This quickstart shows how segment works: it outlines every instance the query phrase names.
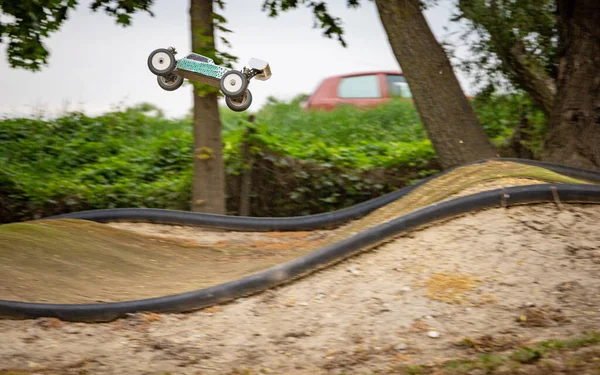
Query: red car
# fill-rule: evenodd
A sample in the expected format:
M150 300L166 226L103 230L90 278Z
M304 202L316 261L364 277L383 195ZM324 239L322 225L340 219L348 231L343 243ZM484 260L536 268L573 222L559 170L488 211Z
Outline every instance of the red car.
M323 80L314 92L302 106L306 109L311 109L330 110L342 104L347 104L359 107L373 107L387 102L394 98L404 98L411 100L412 96L405 78L401 72L397 71L379 71L375 72L367 72L342 75L330 77Z

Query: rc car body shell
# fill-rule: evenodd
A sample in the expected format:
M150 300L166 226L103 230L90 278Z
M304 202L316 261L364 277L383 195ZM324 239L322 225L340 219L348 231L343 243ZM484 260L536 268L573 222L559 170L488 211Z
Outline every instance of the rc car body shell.
M216 65L212 59L195 53L192 53L177 61L177 65L173 73L188 79L217 87L219 87L219 81L224 74L231 69L223 66Z

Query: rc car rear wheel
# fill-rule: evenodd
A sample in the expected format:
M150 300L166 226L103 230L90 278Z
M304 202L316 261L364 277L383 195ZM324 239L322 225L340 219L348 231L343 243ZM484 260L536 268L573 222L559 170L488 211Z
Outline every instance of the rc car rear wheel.
M148 58L148 66L151 72L156 75L161 76L166 76L174 70L176 66L176 60L173 54L170 50L166 49L157 49L150 54Z
M227 106L233 111L240 112L244 111L249 108L252 102L252 96L250 91L246 90L243 95L237 98L225 97L225 101Z
M179 88L184 82L184 78L174 73L171 73L165 76L157 76L158 83L161 88L167 91L173 91Z
M237 98L243 95L247 88L248 82L246 77L243 73L234 70L230 70L223 75L220 81L220 88L224 95L227 97Z

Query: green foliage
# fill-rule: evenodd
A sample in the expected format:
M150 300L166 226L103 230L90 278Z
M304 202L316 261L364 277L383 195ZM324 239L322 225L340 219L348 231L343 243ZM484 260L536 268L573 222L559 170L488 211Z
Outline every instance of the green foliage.
M236 179L248 166L248 160L242 159L241 146L247 143L256 161L253 168L254 201L262 203L254 208L253 214L275 216L317 213L346 207L388 192L406 184L437 172L434 151L411 103L396 101L370 110L342 107L330 112L306 111L299 108L299 97L287 103L272 99L255 115L256 121L251 124L245 114L222 110L224 154L228 187L230 213L235 211L238 191ZM166 119L157 107L144 103L91 118L77 111L49 121L37 118L6 119L0 122L0 208L3 216L18 219L80 210L119 207L151 207L188 210L191 199L192 169L192 118ZM489 135L501 138L508 135L518 123L520 111L528 106L518 97L490 97L475 100L474 105Z
M257 128L260 130L255 137L255 141L273 151L302 160L351 168L366 169L377 167L392 167L399 164L415 166L432 159L434 155L433 149L420 122L413 106L409 103L397 101L369 110L361 110L346 105L331 112L303 111L297 104L297 99L288 104L272 100L257 114Z
M487 92L483 92L474 99L472 103L480 121L489 137L494 138L501 136L507 137L513 128L518 124L523 114L533 117L537 121L541 121L543 116L540 110L536 108L527 95L521 93L502 95Z
M452 360L447 362L443 365L444 373L455 375L464 374L464 375L473 373L478 370L483 373L488 374L494 373L502 366L512 369L514 373L528 373L522 365L530 365L538 361L543 358L550 358L559 353L586 347L597 345L600 343L600 333L593 331L591 332L584 332L583 335L572 339L543 341L529 347L522 347L510 353L506 354L498 353L484 354L472 360ZM436 373L435 368L429 366L426 373ZM530 372L534 370L529 368Z
M48 62L49 52L43 42L52 33L57 31L68 17L69 11L75 8L78 0L41 0L33 1L11 0L1 0L0 5L0 15L4 16L0 23L0 43L7 43L7 54L10 65L15 68L19 67L34 71L38 70ZM89 7L95 11L102 8L107 14L116 17L116 23L125 26L131 24L131 15L139 11L144 11L151 13L149 9L154 0L131 0L127 1L107 0L95 0Z
M4 193L7 198L27 203L31 214L49 214L72 210L118 207L161 207L175 209L189 209L192 175L192 136L190 119L174 120L164 119L161 111L147 103L96 117L88 117L81 113L71 113L54 120L22 118L0 121L0 142L3 146L0 156L3 178L10 180L12 188ZM294 179L311 187L296 191L294 207L298 207L316 189L321 189L324 195L319 195L312 210L357 203L354 199L367 198L376 184L359 180L360 170L401 166L418 168L435 157L411 105L396 103L371 111L343 108L331 113L303 113L295 103L272 102L257 114L256 125L251 125L243 114L223 110L224 134L224 155L227 175L236 177L245 166L245 161L241 159L240 144L249 141L254 154L279 166L298 160L311 165L319 170L319 179L297 169L289 169L289 173L297 174ZM256 131L245 137L246 126L255 126ZM335 186L335 192L326 193L326 186ZM346 188L354 198L344 199Z
M137 110L129 109L92 118L80 113L72 113L52 121L45 121L38 119L10 119L0 122L0 141L4 146L0 155L0 160L5 172L22 186L21 199L26 198L31 212L44 212L48 210L80 207L95 208L134 205L156 206L157 197L175 199L170 206L182 208L186 207L186 203L176 199L182 192L177 188L190 183L190 175L177 173L191 168L191 131L182 130L190 125L167 120L161 117L151 117ZM187 142L188 150L182 150ZM165 204L163 199L157 205ZM11 198L18 198L11 194Z
M510 356L510 360L521 363L530 363L545 357L554 352L569 349L574 349L591 345L595 345L600 343L600 332L590 331L592 332L587 332L582 336L576 338L565 340L550 340L541 342L532 347L525 347L513 352Z
M342 26L342 19L332 16L327 9L327 3L323 1L295 0L265 0L262 7L263 11L268 11L269 17L277 17L279 13L298 8L299 4L311 9L315 18L314 27L323 29L323 35L328 38L336 37L343 47L347 46L345 39L343 37L344 32ZM360 4L360 0L347 0L347 6L350 8L357 8Z
M454 22L461 22L465 30L459 36L459 41L470 40L469 47L471 57L462 60L459 66L469 74L482 87L489 85L523 87L522 77L512 67L516 47L523 47L524 59L529 68L538 67L551 77L556 78L558 65L556 58L558 37L557 20L555 14L556 0L497 0L493 1L481 0L458 0L457 11L453 18Z
M107 14L116 18L116 23L125 26L129 26L131 23L131 15L135 13L139 10L147 12L152 16L155 16L150 10L150 8L153 4L154 0L131 0L127 1L117 0L94 0L90 7L95 12L99 9L103 9Z
M209 52L214 53L213 59L217 65L221 65L226 66L232 68L232 63L238 61L238 58L235 56L223 51L219 51L215 50ZM214 30L220 33L227 34L233 32L226 27L227 21L223 15L214 12L212 16L213 20L213 26ZM217 7L221 10L225 10L225 2L222 0L215 0L214 2ZM231 44L228 39L223 36L218 37L222 43L227 47L231 47Z
M515 127L524 119L528 122L528 126L520 131L526 134L526 140L522 140L523 145L532 151L536 155L540 153L542 149L544 139L547 132L547 120L543 113L531 100L528 95L520 92L504 95L499 95L488 91L484 91L473 100L472 104L487 135L498 145L506 141L511 135Z

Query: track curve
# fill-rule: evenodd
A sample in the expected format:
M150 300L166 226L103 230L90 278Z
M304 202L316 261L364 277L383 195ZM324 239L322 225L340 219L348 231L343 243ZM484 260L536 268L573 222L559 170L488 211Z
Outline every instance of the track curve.
M45 317L54 317L68 321L93 322L102 322L114 320L135 312L176 313L187 312L230 301L240 297L263 291L289 282L306 275L377 245L393 236L440 220L483 209L549 202L564 203L589 203L600 204L600 186L581 184L538 184L487 191L457 198L428 206L366 230L336 243L329 245L292 261L275 266L259 273L236 280L200 290L155 298L120 302L91 304L60 304L34 303L0 300L0 317L22 319Z
M524 159L506 158L495 158L481 160L455 167L424 179L415 184L402 188L398 190L344 209L320 214L292 217L253 217L207 214L174 210L143 208L125 208L90 210L64 214L44 218L45 220L60 219L80 219L98 222L124 221L135 222L145 222L159 224L189 225L240 231L301 231L331 228L364 216L377 209L405 196L420 186L430 181L441 177L461 167L493 161L503 161L544 168L567 176L600 183L600 172L576 168L545 162Z

